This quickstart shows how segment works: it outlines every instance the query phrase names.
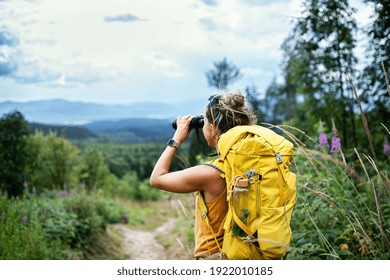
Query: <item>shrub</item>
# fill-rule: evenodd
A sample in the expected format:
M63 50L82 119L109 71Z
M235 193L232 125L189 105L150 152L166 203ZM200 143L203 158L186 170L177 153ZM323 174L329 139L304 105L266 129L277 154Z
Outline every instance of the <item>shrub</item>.
M65 251L62 250L62 245L60 239L51 238L44 230L40 222L41 218L39 213L36 207L28 202L17 199L9 199L3 195L0 198L0 259L20 260L33 259L62 259L68 257Z
M85 258L96 245L96 241L104 235L106 224L119 222L123 211L119 204L97 192L88 192L81 187L72 189L52 190L38 194L26 189L26 195L19 199L12 199L4 195L0 196L0 259L64 259L73 258L76 254L78 258Z
M55 187L59 189L66 185L73 186L79 184L80 166L79 150L68 141L66 139L57 137L55 133L51 133L47 136L45 136L41 133L37 133L29 140L31 153L35 155L36 159L32 166L29 169L31 179L29 183L35 186L40 190Z
M163 198L163 194L166 193L162 191L152 187L149 183L149 180L145 180L139 184L137 192L135 198L139 200L155 200L153 201Z
M85 185L88 190L95 190L98 188L105 188L113 184L113 177L103 159L102 153L93 148L87 148L83 153L81 157L81 172L80 179Z

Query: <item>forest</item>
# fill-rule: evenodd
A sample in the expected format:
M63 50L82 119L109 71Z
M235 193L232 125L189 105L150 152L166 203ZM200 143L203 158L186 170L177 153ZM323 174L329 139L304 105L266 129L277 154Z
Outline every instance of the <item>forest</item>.
M242 90L258 117L258 124L272 128L294 143L294 161L291 170L297 174L297 202L291 222L293 237L285 259L377 260L390 259L390 203L389 196L390 126L389 122L390 96L389 74L390 48L390 0L364 0L372 9L372 23L361 29L354 18L355 12L347 0L323 1L305 0L303 14L293 20L291 31L281 47L283 54L281 69L284 82L272 82L264 94L251 84ZM12 111L0 118L0 259L129 259L120 249L121 237L111 226L121 224L142 228L148 228L155 217L161 225L168 217L177 220L172 231L157 238L170 253L180 242L181 252L174 252L166 258L190 258L193 245L193 195L176 195L156 190L149 185L149 176L167 141L165 132L153 137L144 132L137 134L137 139L112 137L97 137L95 132L78 128L71 135L61 135L59 128L28 124L21 111ZM243 75L239 67L226 57L213 63L213 68L204 71L210 88L228 88ZM193 132L190 140L177 153L171 170L177 170L210 160L206 155L204 139ZM358 33L363 34L364 57L358 57L354 54L358 44Z

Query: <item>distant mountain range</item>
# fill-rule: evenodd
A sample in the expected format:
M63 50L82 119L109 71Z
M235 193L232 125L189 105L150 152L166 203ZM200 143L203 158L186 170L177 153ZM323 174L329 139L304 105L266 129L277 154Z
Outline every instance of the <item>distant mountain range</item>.
M184 102L168 104L164 103L148 102L125 105L109 105L79 102L58 99L54 100L36 101L23 103L11 102L6 102L0 103L0 117L12 111L17 110L22 113L29 124L31 131L41 131L45 133L53 132L60 136L70 139L77 140L94 139L98 141L131 142L158 141L165 140L172 136L174 131L171 124L177 115L192 114L196 115L202 113L205 105L203 100L192 100Z
M15 110L20 111L28 122L35 122L43 124L48 124L65 125L69 124L74 125L80 125L98 121L109 120L134 119L134 118L143 119L173 119L177 116L187 114L192 114L196 115L204 112L205 100L190 100L182 102L172 103L147 102L124 105L100 104L81 102L70 101L59 99L50 100L34 101L21 103L17 102L4 102L0 103L0 116Z
M136 119L129 119L105 121L98 121L83 125L52 125L36 123L29 123L30 130L33 132L39 131L45 134L52 132L71 140L95 140L101 142L133 143L148 142L156 142L167 141L167 139L173 135L174 131L172 127L172 120L162 119L146 119L138 118Z

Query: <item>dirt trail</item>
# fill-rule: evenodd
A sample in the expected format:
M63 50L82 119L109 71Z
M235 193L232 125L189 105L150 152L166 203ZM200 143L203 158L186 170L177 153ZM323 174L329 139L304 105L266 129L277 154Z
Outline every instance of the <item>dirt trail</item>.
M130 228L126 225L122 224L115 225L115 229L116 228L122 231L124 238L123 244L123 248L125 252L129 257L129 259L136 260L162 260L166 259L165 249L161 244L156 241L156 235L166 232L167 233L169 232L175 223L175 219L169 219L162 225L157 228L152 232L135 230Z

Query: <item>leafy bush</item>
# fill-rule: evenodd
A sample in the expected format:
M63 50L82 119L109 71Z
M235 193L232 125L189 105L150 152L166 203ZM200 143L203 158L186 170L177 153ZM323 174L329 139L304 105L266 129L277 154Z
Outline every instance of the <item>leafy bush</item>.
M104 192L108 195L114 197L118 197L126 199L133 199L136 197L137 187L140 183L140 182L135 172L130 171L120 179L118 179L112 184L108 186L104 189Z
M118 223L121 218L122 209L120 205L111 199L103 196L100 192L88 192L81 187L72 189L67 188L59 191L54 189L40 194L27 188L25 197L20 199L12 199L4 195L0 196L0 236L2 241L0 245L0 259L65 259L72 258L76 254L78 258L85 258L86 254L95 247L95 243L104 235L107 223Z
M94 203L94 199L90 196L83 195L81 196L77 196L73 198L66 201L67 207L69 207L70 211L74 212L77 217L77 222L75 225L75 236L72 240L70 245L75 248L88 248L88 246L92 245L99 235L103 234L105 227L104 218L98 213L96 204Z
M122 207L116 200L106 197L103 193L98 195L97 195L94 200L94 204L96 205L96 210L98 214L102 217L105 224L111 224L118 223L122 222L121 217L122 219L122 215L124 212Z
M165 193L165 192L162 191L152 187L151 186L149 183L149 180L143 180L145 181L141 182L138 188L138 191L135 198L139 200L158 200L162 198Z
M32 136L29 142L31 154L35 155L35 160L28 170L30 177L29 183L37 187L38 190L51 189L52 187L61 188L65 185L77 185L80 180L79 176L80 172L80 150L64 138L57 137L53 132L46 136L41 133L37 133Z
M35 203L39 205L40 210L42 217L42 221L43 229L47 236L51 238L60 240L64 244L71 244L76 237L76 227L79 221L78 221L76 213L71 209L66 207L65 203L60 199L40 198L32 201L31 203ZM56 203L52 202L56 201Z
M103 191L108 195L114 197L126 199L131 199L143 201L148 200L158 200L163 198L166 192L161 191L150 186L149 180L140 181L137 176L135 172L128 172L122 179L118 179L115 183L110 186L107 186Z
M113 176L110 172L107 166L104 162L104 160L101 152L93 148L87 148L83 153L81 157L81 168L80 173L81 171L80 179L85 185L87 189L91 190L95 190L98 188L105 188L113 184Z
M30 205L28 202L17 199L9 199L3 195L0 198L0 259L10 259L14 260L21 259L60 259L67 258L66 252L62 250L62 245L60 240L55 238L50 238L45 232L40 222L39 212L35 211L38 209L33 205Z

